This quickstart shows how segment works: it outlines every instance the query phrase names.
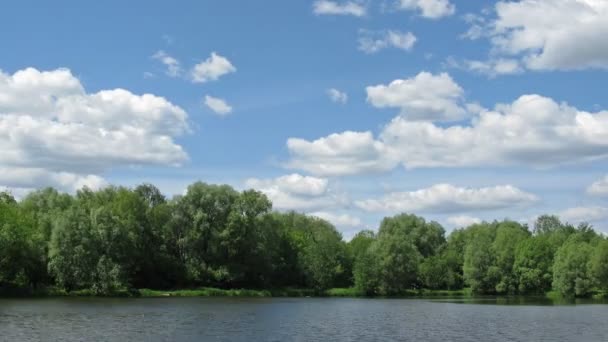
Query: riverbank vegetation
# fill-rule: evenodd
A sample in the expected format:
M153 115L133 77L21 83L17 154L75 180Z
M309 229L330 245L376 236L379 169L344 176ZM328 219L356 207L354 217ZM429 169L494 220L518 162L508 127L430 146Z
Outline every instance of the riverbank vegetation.
M34 191L18 202L9 193L0 193L0 294L101 295L119 294L149 296L195 295L272 296L299 296L318 295L341 296L389 296L449 294L497 294L522 295L551 293L569 297L602 296L608 289L608 240L585 223L575 227L552 216L540 216L532 228L509 220L482 223L456 230L447 236L442 225L413 215L403 214L385 218L380 224L378 232L362 231L347 243L329 222L303 214L273 212L271 202L261 193L251 190L239 192L226 185L211 185L199 182L191 185L185 195L168 200L152 185L142 185L135 188L108 187L98 191L84 189L71 196L52 189Z

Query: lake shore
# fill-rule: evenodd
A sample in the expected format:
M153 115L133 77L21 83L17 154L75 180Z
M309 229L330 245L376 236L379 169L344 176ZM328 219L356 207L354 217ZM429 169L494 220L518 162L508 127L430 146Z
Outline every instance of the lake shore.
M303 297L348 297L352 298L363 297L375 297L380 298L383 296L369 296L354 288L335 288L323 290L291 288L271 289L225 289L210 287L205 287L190 289L164 290L144 289L119 290L106 294L101 294L89 289L71 291L51 287L37 290L17 289L6 289L0 290L0 298L22 298L45 297L113 297L120 298L124 297L143 298L184 297ZM434 290L422 289L420 290L409 290L402 294L388 297L393 298L423 298L446 297L472 297L471 289L453 290Z
M558 299L559 295L553 291L543 294L524 296L497 295L493 296L473 294L469 288L457 290L432 290L428 289L410 290L398 295L386 296L370 296L354 288L334 288L322 291L311 289L285 288L277 289L225 289L210 287L203 287L191 289L162 290L146 289L117 290L107 294L101 294L89 289L70 291L50 287L36 290L14 289L6 289L0 290L0 298L38 298L71 297L148 298L181 297L232 297L255 298L293 298L314 297L318 298L329 297L358 298L438 298L475 298L498 297L532 297L552 299ZM593 296L599 298L604 296Z
M312 289L284 288L280 289L225 289L210 287L203 287L191 289L164 290L144 289L119 290L106 294L97 293L89 289L68 291L51 287L37 290L11 289L13 290L0 289L0 298L91 298L175 298L216 297L267 298L374 298L401 299L449 299L473 301L492 299L504 302L515 303L522 300L526 302L532 299L542 302L569 303L592 301L605 303L608 297L605 292L596 292L589 297L573 298L565 298L555 291L550 291L543 294L517 295L498 294L488 295L474 294L470 288L455 290L432 290L428 289L410 290L398 295L384 296L373 296L367 295L355 288L334 288L320 291Z

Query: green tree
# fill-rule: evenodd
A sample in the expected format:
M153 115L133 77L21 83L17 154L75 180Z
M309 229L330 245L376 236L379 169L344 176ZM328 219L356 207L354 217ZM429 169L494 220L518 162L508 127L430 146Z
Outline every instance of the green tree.
M474 293L492 293L496 292L496 286L500 279L500 273L499 269L496 265L496 256L492 247L496 233L496 229L492 225L484 223L472 226L468 228L470 236L470 239L465 249L463 271L464 279Z
M362 293L371 296L379 294L381 293L380 284L380 267L378 258L379 254L377 250L378 244L374 242L359 255L354 265L354 270L353 268L355 288Z
M70 195L61 193L51 187L31 192L19 203L21 209L24 215L31 217L33 221L33 225L30 238L34 249L36 270L32 275L32 282L37 285L50 284L51 280L48 273L48 252L49 241L51 240L52 228L56 219L73 204L73 199Z
M529 238L521 242L516 249L513 270L518 282L518 292L525 294L528 293L543 293L550 290L553 277L552 269L554 254L552 246L547 236L540 235Z
M55 222L52 233L49 249L49 271L59 286L69 291L77 289L90 288L93 283L94 273L100 256L98 251L99 246L98 241L95 236L89 215L84 209L77 206L73 206L62 214Z
M376 235L373 231L369 230L364 230L357 233L347 244L349 252L355 262L362 257L366 253L370 246L376 239Z
M379 274L379 288L381 293L387 295L393 295L400 294L416 285L418 277L419 267L422 257L418 251L413 241L409 240L409 236L398 234L380 234L377 243L377 255Z
M341 235L329 222L321 219L291 212L282 216L282 223L289 229L291 238L298 253L298 267L302 276L304 284L319 290L346 285L350 276L347 272L347 265L348 261L346 247Z
M513 269L515 260L516 249L519 244L530 237L530 233L526 227L516 222L510 221L504 221L497 224L496 232L496 236L492 246L495 255L496 265L499 276L499 281L495 288L497 293L514 293L518 291L518 278Z
M384 218L378 230L390 234L397 231L401 234L407 235L409 239L413 242L416 248L423 258L436 254L441 246L445 243L445 231L442 226L435 222L426 222L423 218L413 215L405 214L402 214L391 217Z
M185 195L176 199L173 205L173 215L169 224L172 238L176 245L181 263L184 265L189 283L204 285L220 285L231 277L226 262L229 255L220 243L222 234L228 225L229 215L240 194L228 185L211 185L198 182L189 186Z
M604 239L598 242L596 246L594 247L590 258L589 269L591 275L594 279L595 283L604 291L608 291L608 240Z
M573 235L559 248L556 254L553 269L553 288L565 296L587 296L590 292L593 286L593 280L589 271L589 264L593 250L592 246L580 236Z
M0 288L4 286L17 287L23 287L36 286L39 279L41 257L38 254L39 250L36 245L41 242L35 234L35 223L32 217L23 211L11 195L7 193L0 193Z
M452 289L456 283L456 275L450 267L445 254L440 254L426 258L420 265L420 277L424 287L430 289Z
M469 240L469 229L456 229L448 236L446 244L441 253L442 257L447 265L449 271L448 280L452 282L449 286L451 288L464 288L464 282L463 270L464 260L464 256L467 244Z
M427 228L424 220L416 216L403 214L390 218L385 218L382 222L379 230L377 239L373 244L371 248L374 253L375 264L378 269L378 288L380 293L387 295L399 294L417 285L420 263L423 257L418 248L428 253L437 249L441 239L437 234L442 235L442 231L433 222Z
M262 232L265 215L270 212L272 204L264 194L253 190L249 190L240 194L233 204L226 227L220 234L220 243L226 253L226 262L228 266L229 278L227 282L233 285L253 286L258 287L264 285L266 276L270 271L271 265L267 263L263 255L266 245Z

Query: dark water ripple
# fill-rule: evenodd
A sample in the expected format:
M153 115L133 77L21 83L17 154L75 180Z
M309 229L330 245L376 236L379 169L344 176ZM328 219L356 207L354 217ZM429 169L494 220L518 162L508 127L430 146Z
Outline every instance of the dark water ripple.
M68 299L0 300L0 341L185 341L423 341L608 341L608 305L547 306L543 305L502 305L489 301L483 305L445 301L381 299L242 299L220 298L164 298L160 299Z

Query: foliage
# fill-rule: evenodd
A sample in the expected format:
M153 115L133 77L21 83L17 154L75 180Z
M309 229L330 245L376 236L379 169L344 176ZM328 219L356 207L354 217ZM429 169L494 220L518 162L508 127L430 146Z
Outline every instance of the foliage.
M0 193L0 293L53 293L71 295L136 295L142 287L141 295L262 295L298 296L319 295L344 296L369 295L400 296L448 293L507 294L554 293L567 296L583 296L608 291L608 240L586 223L575 227L554 216L540 216L531 231L524 225L509 220L481 223L453 231L447 236L441 225L414 215L401 214L383 219L377 232L366 230L359 232L348 243L330 222L300 213L272 211L272 204L264 194L253 190L237 191L228 185L214 185L198 182L189 186L185 194L168 200L154 185L144 184L135 188L109 187L96 191L84 188L73 195L60 193L50 188L34 191L19 201L7 193Z
M514 264L514 274L517 280L519 293L527 294L534 293L544 293L550 290L553 276L552 268L554 255L553 249L549 240L546 236L535 236L522 241L516 248Z
M608 240L600 240L597 245L592 252L589 263L589 270L591 275L596 283L600 286L602 290L607 291L608 289Z
M589 243L585 241L579 236L573 235L557 251L553 267L553 288L564 296L585 296L589 294L593 286L593 280L589 271L589 263L593 249Z
M465 249L463 269L464 279L474 293L495 293L500 277L500 271L496 262L497 260L496 255L492 247L496 234L496 228L489 224L485 223L472 226L468 232L471 236Z

